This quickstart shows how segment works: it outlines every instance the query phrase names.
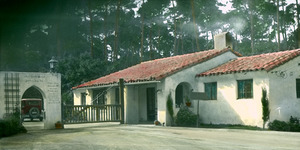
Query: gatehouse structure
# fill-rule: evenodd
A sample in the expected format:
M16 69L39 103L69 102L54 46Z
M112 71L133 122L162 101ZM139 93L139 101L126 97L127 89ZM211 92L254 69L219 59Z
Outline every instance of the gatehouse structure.
M0 71L0 119L1 119L8 115L17 111L21 111L21 100L30 98L33 99L42 99L42 105L44 125L44 129L54 129L56 121L61 121L61 75L58 73L49 72L51 73L29 72L18 72L4 71Z

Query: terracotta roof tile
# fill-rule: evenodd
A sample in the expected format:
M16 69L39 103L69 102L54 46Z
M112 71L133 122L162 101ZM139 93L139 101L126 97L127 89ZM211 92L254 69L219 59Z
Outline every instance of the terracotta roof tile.
M120 78L123 78L126 83L134 82L149 81L157 81L178 71L193 65L203 62L212 58L228 51L232 51L235 55L239 56L241 55L236 52L232 50L228 48L221 50L212 50L197 52L189 54L181 55L170 57L144 62L128 68L108 75L82 84L72 88L75 89L84 87L99 86L104 85L113 84L118 82Z
M240 72L256 71L263 70L269 71L283 64L296 57L300 55L300 49L296 49L296 50L285 51L270 53L263 54L246 57L240 57L236 59L230 61L217 67L202 73L201 73L195 76L199 77L202 76L207 76L225 74Z

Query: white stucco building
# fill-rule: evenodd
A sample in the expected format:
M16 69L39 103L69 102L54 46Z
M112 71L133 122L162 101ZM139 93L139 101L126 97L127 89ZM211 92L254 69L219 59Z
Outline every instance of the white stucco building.
M200 111L200 120L202 123L225 124L238 124L258 126L262 127L262 111L261 100L262 88L266 88L268 92L268 97L270 101L271 114L269 119L275 119L287 121L290 116L300 117L300 56L299 58L300 50L287 51L247 57L240 57L241 55L229 48L223 48L231 45L231 41L226 41L227 33L217 36L215 49L154 60L145 62L80 85L73 87L74 99L74 105L95 104L118 104L118 80L122 77L125 81L125 123L134 124L157 120L170 126L170 117L166 109L167 96L171 93L173 101L175 114L179 111L179 106L185 104L185 97L190 97L191 92L205 92L211 100L201 101L199 105ZM197 113L197 102L193 100L190 109Z
M180 98L177 98L176 103L174 100L174 108L176 112L179 110L179 105L184 104L184 97L189 95L191 90L197 88L197 82L195 76L199 71L203 72L211 68L216 67L238 56L239 55L231 50L231 49L227 48L222 50L210 50L183 55L159 59L142 63L92 81L85 83L73 88L74 90L74 105L95 104L114 104L118 103L118 83L119 78L123 78L125 81L125 123L140 123L142 122L158 120L163 123L164 122L168 124L166 108L166 99L169 93L171 93L175 101L175 97L177 87L180 87ZM101 95L101 98L96 100L97 95Z
M300 49L297 50L285 51L238 58L228 62L222 65L197 75L197 79L199 84L199 90L205 92L205 84L216 83L215 91L216 99L209 101L200 101L200 108L201 120L205 123L239 124L258 126L262 126L262 106L261 102L262 92L262 88L266 88L270 104L270 121L276 120L288 121L291 116L300 118L300 56Z

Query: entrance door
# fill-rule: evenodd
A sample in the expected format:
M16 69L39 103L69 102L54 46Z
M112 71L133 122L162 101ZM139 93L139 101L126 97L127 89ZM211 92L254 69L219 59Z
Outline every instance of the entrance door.
M147 120L150 121L154 121L157 117L156 103L155 92L155 88L147 88Z

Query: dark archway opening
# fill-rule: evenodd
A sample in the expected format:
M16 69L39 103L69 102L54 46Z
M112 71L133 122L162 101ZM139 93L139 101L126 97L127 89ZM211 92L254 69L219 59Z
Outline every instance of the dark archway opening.
M189 98L191 90L191 86L190 84L186 82L183 82L181 83L176 87L175 92L175 104L176 108L180 108L181 106L185 104L186 100L186 98Z
M29 119L32 121L35 119L37 119L41 121L44 119L43 113L44 109L44 101L43 97L41 93L36 87L32 86L26 90L22 96L21 103L21 110L22 120Z

